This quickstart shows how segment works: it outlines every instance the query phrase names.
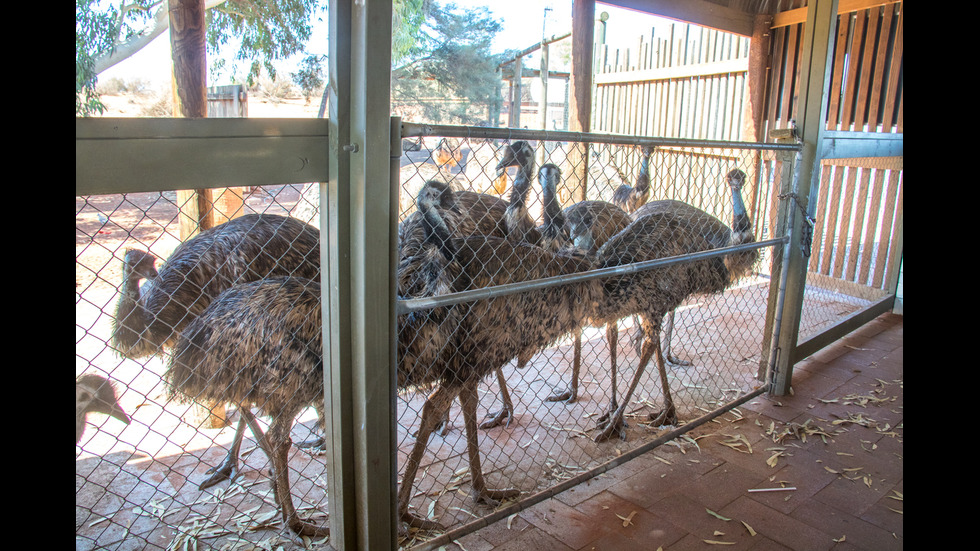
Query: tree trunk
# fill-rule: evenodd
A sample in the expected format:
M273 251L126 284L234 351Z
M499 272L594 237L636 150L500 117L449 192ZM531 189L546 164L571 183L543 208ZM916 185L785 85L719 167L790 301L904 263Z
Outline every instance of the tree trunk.
M591 132L591 126L593 51L595 28L595 0L574 0L572 19L572 64L569 95L569 130L573 132ZM565 189L559 195L563 204L584 201L586 197L588 166L588 143L575 143L569 149L568 161L571 169L566 171L568 176L563 185Z
M204 0L169 0L170 33L173 65L172 85L175 117L194 118L205 118L207 114L205 14ZM214 226L215 218L212 198L215 191L222 196L231 196L221 190L198 189L177 191L180 219L181 239L185 241L200 231ZM188 421L201 428L221 428L228 424L224 403L195 405L190 411Z

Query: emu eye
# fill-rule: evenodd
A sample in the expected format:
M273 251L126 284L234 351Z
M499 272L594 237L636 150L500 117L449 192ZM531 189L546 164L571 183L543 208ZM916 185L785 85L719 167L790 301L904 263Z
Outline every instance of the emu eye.
M81 395L81 399L82 401L86 401L91 400L92 396L92 395L87 392L83 392Z

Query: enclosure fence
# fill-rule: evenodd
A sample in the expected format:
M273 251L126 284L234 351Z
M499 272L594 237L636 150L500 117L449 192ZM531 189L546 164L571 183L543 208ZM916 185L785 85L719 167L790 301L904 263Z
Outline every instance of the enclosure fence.
M786 230L798 208L792 199L799 146L523 130L417 125L401 124L403 143L421 145L393 153L401 158L398 180L399 263L417 262L407 248L420 227L419 194L432 179L447 183L455 203L439 205L445 220L461 220L466 193L481 193L497 215L516 205L533 223L518 237L453 227L455 252L436 274L444 292L400 283L395 313L399 346L394 453L407 513L430 529L409 528L399 543L406 548L434 548L580 483L664 443L695 447L681 435L769 389L767 371L779 293L774 278L785 248L799 244ZM294 506L298 525L323 526L330 505L325 460L315 441L322 435L317 408L322 405L324 348L316 331L303 333L319 321L319 273L308 231L319 237L319 184L254 184L232 220L188 237L179 228L189 199L150 181L126 190L76 195L76 374L94 373L108 378L127 420L94 414L83 420L76 458L76 546L81 549L180 548L199 544L219 548L289 544L283 506ZM588 225L592 248L572 253L538 243L556 217L541 169L550 164L561 172L553 194L568 227L557 235L573 240L576 205L615 202L618 188L641 188L641 173L650 181L646 204L619 222L632 230L603 233ZM230 246L217 255L204 252L185 263L189 274L199 274L204 263L213 263L210 279L180 278L164 303L184 308L183 316L164 322L168 339L144 356L125 352L115 332L137 323L127 297L149 310L191 244L215 237L213 247ZM661 376L655 356L641 369L642 352L662 330L661 345L669 360ZM650 307L610 311L590 310L585 298L610 309L618 291ZM709 229L714 224L743 228L750 238L736 242ZM652 251L640 246L642 237L663 245L685 236L691 247L667 246ZM190 363L204 384L174 376L174 367ZM243 429L242 448L235 447L236 429L254 411L260 421ZM298 540L313 548L329 540L312 529ZM189 131L175 148L200 149L198 133ZM149 271L129 249L151 252L158 260ZM670 212L672 199L697 208L700 214ZM728 280L705 283L714 274L726 274L741 261L744 266ZM286 491L270 488L280 472L288 475ZM269 456L285 457L287 466L270 471ZM259 219L277 221L276 231L264 234ZM323 135L300 124L301 130L282 137ZM567 326L562 325L570 312L590 319ZM505 161L526 143L525 161ZM675 294L668 282L684 280L686 286ZM237 242L228 228L246 225ZM732 174L745 174L733 195ZM258 247L250 250L246 240L262 236ZM431 421L449 407L437 430ZM229 185L225 177L201 188ZM869 262L867 279L874 280L875 262ZM636 254L613 255L616 246ZM236 456L237 469L222 472ZM152 338L152 323L140 336Z

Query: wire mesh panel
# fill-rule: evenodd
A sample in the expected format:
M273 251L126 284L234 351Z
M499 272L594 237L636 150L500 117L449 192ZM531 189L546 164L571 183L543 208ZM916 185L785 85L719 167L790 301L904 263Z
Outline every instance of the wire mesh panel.
M531 500L659 437L667 427L685 423L763 386L757 379L769 293L770 256L750 246L774 231L773 157L754 150L703 145L661 144L572 143L542 132L540 140L449 138L428 137L402 166L399 293L405 300L400 321L398 444L401 518L413 528L401 544L411 548L449 529L454 537L524 500ZM488 145L497 162L484 158L474 171L468 164ZM585 162L585 183L570 177ZM659 375L659 351L669 359ZM614 275L575 277L594 270ZM646 261L653 269L632 269Z
M314 283L319 277L319 229L308 224L313 213L301 194L302 186L270 186L247 189L239 216L191 238L181 237L181 209L187 207L174 191L76 197L76 549L233 548L239 544L274 546L284 541L282 515L270 481L270 454L263 452L259 434L275 439L275 417L260 417L256 429L245 428L241 447L235 450L236 429L253 409L258 416L277 412L291 428L294 442L309 441L318 435L316 411L308 406L322 398L322 367L317 350L300 350L310 361L296 360L296 339L277 344L258 332L258 325L247 320L223 320L215 306L226 299L227 288L268 277L301 276ZM315 447L288 451L290 493L299 516L321 525L326 517L324 464ZM210 364L183 356L204 380L172 376L171 350L182 345L191 352L204 352L214 358ZM303 304L283 285L272 294L277 312L319 312L319 294ZM275 409L271 401L289 379L295 387L308 388L297 411ZM212 341L191 338L201 333L201 317L208 317L207 328L215 330ZM262 372L278 365L292 367L292 378ZM238 464L224 473L235 480L213 473L229 457ZM115 400L123 415L106 415L105 401ZM248 395L234 385L244 382L259 390ZM107 398L90 400L101 388L115 391ZM100 376L104 382L92 386L89 375ZM202 490L199 485L210 477L214 484ZM213 343L226 347L223 355Z

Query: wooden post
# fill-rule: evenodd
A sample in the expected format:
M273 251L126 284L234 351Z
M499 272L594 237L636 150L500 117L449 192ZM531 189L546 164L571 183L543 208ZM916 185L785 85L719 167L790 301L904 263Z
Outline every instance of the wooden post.
M522 87L523 61L522 57L517 57L514 62L514 75L512 81L512 88L513 92L508 126L512 128L520 128L520 124L522 97Z
M742 141L759 142L765 141L762 127L765 119L765 92L768 75L768 58L772 17L768 15L760 15L755 18L755 23L749 49L748 68L746 79L747 86L746 101L744 105L742 136Z
M173 68L172 88L175 117L194 118L203 118L207 116L205 10L203 0L169 0L170 31ZM202 229L213 226L211 199L211 190L179 190L177 196L179 211L181 240L187 240ZM228 424L224 403L199 404L190 410L189 422L204 428L221 428Z
M591 132L591 123L593 61L593 50L595 27L595 0L574 0L572 15L572 66L569 84L569 130L573 132ZM576 143L569 148L567 177L563 185L565 193L560 193L560 197L567 198L571 202L578 202L586 199L589 145L584 143Z

